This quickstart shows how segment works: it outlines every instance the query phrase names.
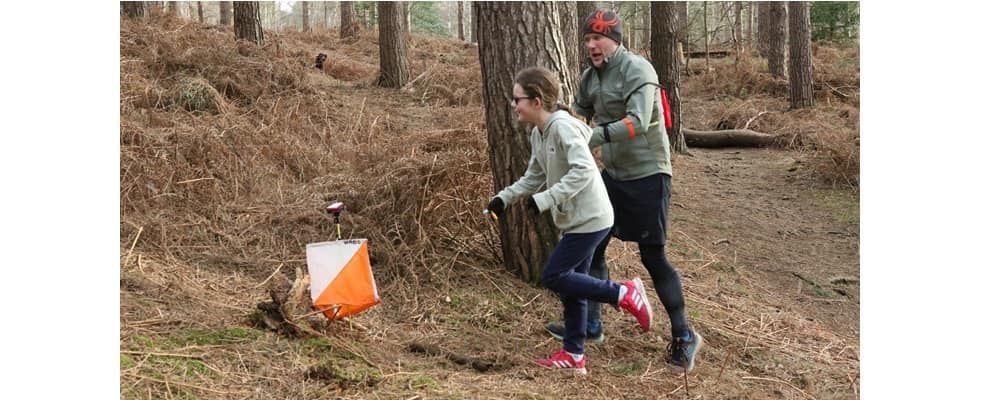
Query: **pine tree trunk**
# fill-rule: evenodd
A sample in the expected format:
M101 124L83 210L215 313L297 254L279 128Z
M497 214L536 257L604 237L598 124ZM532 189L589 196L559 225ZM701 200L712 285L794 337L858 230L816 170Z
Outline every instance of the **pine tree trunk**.
M789 64L790 96L791 108L799 108L810 107L814 105L813 86L813 74L811 48L810 6L808 2L795 1L788 4L789 31Z
M689 34L690 32L690 25L688 9L689 2L682 2L682 6L677 8L679 14L677 19L680 30L677 32L679 33L682 45L682 50L691 50L691 46ZM687 66L687 60L685 59L681 61Z
M770 6L769 2L758 2L757 7L758 24L757 31L757 48L759 56L766 58L768 53L768 37L770 30Z
M735 11L733 33L735 52L735 62L737 66L739 66L741 54L743 50L742 23L742 19L743 5L741 1L737 1L735 4Z
M787 78L786 48L787 48L787 25L786 2L770 2L769 10L770 18L768 41L768 69L770 74L775 77L782 78Z
M585 26L586 20L593 11L596 10L596 3L592 1L582 1L576 2L577 12L577 21L575 24L577 32ZM564 43L567 47L574 47L579 55L579 69L581 72L590 66L589 58L587 51L583 48L582 39L582 35L579 35L573 42L568 42Z
M135 19L143 18L145 14L145 2L137 1L127 1L121 3L123 15L128 18Z
M705 73L711 73L710 62L710 41L708 23L708 19L709 7L707 1L702 1L703 5L704 39L705 61Z
M233 2L231 1L224 1L219 3L220 11L220 25L227 26L232 26L233 24L232 18Z
M310 32L311 30L310 26L309 7L309 2L305 1L299 1L302 5L302 32Z
M512 79L521 68L536 66L545 67L560 75L561 82L569 81L568 74L576 75L578 70L570 70L560 29L559 5L553 2L478 2L474 8L478 34L482 40L479 50L490 161L496 192L511 184L525 172L530 155L530 146L527 125L518 123L510 105L513 87ZM532 216L521 202L508 208L499 225L504 261L507 268L528 282L539 283L541 271L558 239L558 233L549 215Z
M403 22L403 29L404 37L408 40L411 27L410 29L410 8L411 2L402 2L402 10L403 14L402 18Z
M262 29L258 2L254 1L238 1L233 2L234 16L234 29L236 38L250 41L256 44L260 45L264 44L264 34Z
M465 42L464 25L464 3L461 1L457 1L457 12L458 26L457 24L458 32L458 37L461 41Z
M358 24L356 20L354 2L352 1L341 1L340 8L341 12L340 25L340 36L342 39L353 38L357 38L360 33Z
M636 46L635 47L633 41L634 31L634 24L632 20L634 18L629 18L629 20L622 20L622 27L623 39L621 43L623 45L627 48L635 50ZM634 3L635 2L631 3L633 11L631 14L634 16Z
M409 81L409 72L407 60L407 49L404 31L403 16L403 9L404 5L399 2L379 2L377 6L378 16L380 74L376 85L383 87L400 88Z
M668 98L670 105L670 114L672 118L672 126L667 128L667 132L672 151L679 154L687 154L688 152L682 129L682 112L680 90L680 70L681 66L678 54L678 44L681 43L679 20L680 9L684 7L683 4L672 2L652 2L650 12L652 20L659 21L651 26L651 49L652 63L659 79L659 83L667 88Z
M477 2L474 1L470 3L470 37L471 43L478 43L478 29L476 16L476 12Z
M647 50L651 48L651 35L652 25L651 2L644 2L644 7L642 7L643 13L643 19L642 42L644 46Z
M561 31L566 57L568 71L581 71L579 64L580 58L581 41L576 24L578 20L577 13L577 5L571 2L558 2ZM565 98L569 99L567 105L572 104L579 86L580 74L566 74L568 79L561 82L563 86L562 90Z

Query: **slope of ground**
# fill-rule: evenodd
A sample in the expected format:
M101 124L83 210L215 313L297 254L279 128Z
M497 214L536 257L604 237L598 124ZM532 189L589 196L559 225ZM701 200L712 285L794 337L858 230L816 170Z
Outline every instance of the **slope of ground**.
M824 179L823 166L841 159L815 146L826 131L853 140L857 135L857 103L834 96L813 110L786 112L780 97L750 73L743 85L727 83L725 71L691 76L686 117L691 127L706 128L724 119L762 131L804 137L797 150L752 149L694 150L690 156L676 156L669 253L684 277L689 314L707 342L696 371L686 377L664 369L667 317L660 309L652 332L641 335L624 314L607 310L608 342L588 347L588 377L570 378L534 367L529 362L560 347L540 327L561 313L555 295L517 280L499 264L497 231L477 212L492 192L481 106L476 48L453 40L412 38L412 84L402 91L371 87L377 71L377 40L370 32L352 44L321 33L272 35L264 48L234 44L231 32L163 17L142 24L123 21L121 32L121 389L123 398L566 398L787 398L856 399L859 387L858 196L855 177ZM304 244L331 239L335 230L320 208L334 197L349 204L343 221L345 236L370 238L373 267L384 303L348 322L319 326L320 337L289 338L255 325L251 317L274 285L287 284L304 265ZM613 278L645 276L635 247L614 241L608 251ZM420 344L481 361L462 365L446 355L413 351ZM322 72L310 66L320 50L338 61ZM192 82L201 82L202 97L192 96ZM818 70L834 65L820 60Z

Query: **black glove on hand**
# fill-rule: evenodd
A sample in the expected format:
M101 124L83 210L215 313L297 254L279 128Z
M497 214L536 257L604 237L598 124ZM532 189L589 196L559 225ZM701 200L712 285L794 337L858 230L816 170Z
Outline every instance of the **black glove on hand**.
M488 205L487 209L497 215L498 217L502 215L504 211L505 205L500 197L494 197Z
M532 215L536 215L540 214L540 210L536 202L533 197L528 197L528 207L529 211Z

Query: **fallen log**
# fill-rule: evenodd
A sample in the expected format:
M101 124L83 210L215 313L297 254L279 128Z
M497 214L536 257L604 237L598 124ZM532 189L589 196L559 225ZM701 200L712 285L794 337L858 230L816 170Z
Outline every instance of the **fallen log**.
M682 130L687 147L710 148L733 147L765 147L777 144L777 136L775 135L761 133L746 129L737 129L706 131L699 131L686 128Z

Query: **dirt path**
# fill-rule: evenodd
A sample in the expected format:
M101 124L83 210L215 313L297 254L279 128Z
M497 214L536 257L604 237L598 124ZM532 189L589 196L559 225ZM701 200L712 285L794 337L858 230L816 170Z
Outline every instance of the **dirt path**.
M691 157L677 156L673 166L678 172L674 180L671 213L671 245L683 248L687 237L696 238L726 266L751 276L773 296L775 303L822 322L832 331L841 331L857 339L859 327L859 223L858 194L848 190L837 190L813 187L797 153L764 149L729 149L717 150L693 149Z

